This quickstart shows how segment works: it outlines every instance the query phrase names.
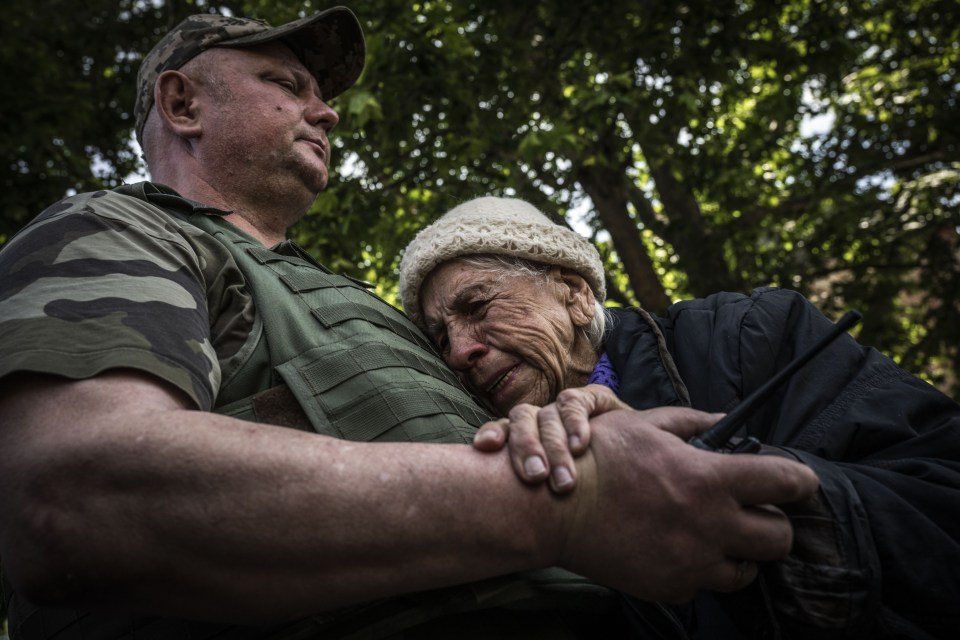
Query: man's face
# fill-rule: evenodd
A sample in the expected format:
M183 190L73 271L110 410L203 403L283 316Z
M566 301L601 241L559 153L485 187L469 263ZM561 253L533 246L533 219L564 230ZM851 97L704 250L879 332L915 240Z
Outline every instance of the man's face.
M209 50L194 59L211 72L201 74L201 91L198 95L199 106L208 110L202 116L201 153L209 155L200 164L217 171L217 180L239 190L257 190L266 198L302 195L311 201L328 183L331 148L327 134L338 123L338 115L322 100L316 81L290 49L278 42L242 49L221 48ZM190 68L185 66L184 71L191 76Z

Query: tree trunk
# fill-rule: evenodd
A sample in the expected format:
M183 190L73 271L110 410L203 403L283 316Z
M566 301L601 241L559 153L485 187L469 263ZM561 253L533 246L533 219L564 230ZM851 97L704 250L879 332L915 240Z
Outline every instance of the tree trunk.
M578 171L578 181L592 200L602 224L612 237L613 242L637 299L642 307L651 312L663 313L671 302L664 289L654 266L639 237L637 225L628 212L630 186L625 183L625 175L620 171L595 165L581 166Z

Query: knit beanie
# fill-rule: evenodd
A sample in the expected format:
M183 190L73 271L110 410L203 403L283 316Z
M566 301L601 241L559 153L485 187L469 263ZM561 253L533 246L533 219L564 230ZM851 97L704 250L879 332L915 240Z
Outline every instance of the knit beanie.
M487 196L462 203L422 230L406 248L400 266L400 293L405 312L419 325L423 325L420 304L420 288L432 270L443 263L459 256L489 254L517 257L535 262L568 268L584 278L592 289L596 299L602 303L606 293L604 269L597 249L587 239L566 227L555 223L531 204L519 199Z

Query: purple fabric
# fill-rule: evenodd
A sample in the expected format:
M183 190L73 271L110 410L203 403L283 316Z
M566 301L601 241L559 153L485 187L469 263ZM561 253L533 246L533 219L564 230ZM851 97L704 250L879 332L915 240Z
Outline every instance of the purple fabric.
M600 384L608 387L615 393L618 391L620 382L619 377L612 365L605 351L601 356L588 380L588 384Z

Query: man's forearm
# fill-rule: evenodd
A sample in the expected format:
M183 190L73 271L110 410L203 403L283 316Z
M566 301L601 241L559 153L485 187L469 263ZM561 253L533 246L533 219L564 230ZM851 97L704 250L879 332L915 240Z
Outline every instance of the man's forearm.
M88 396L71 399L78 412L49 414L40 422L0 431L5 458L2 473L12 491L3 493L0 538L5 565L13 579L55 598L89 597L170 614L237 620L276 619L409 591L435 587L547 564L557 553L557 544L543 536L558 527L530 526L553 519L560 525L560 505L545 490L526 487L515 478L505 457L479 454L466 445L362 444L339 441L293 430L242 422L216 415L152 404L135 411L111 412L106 418L88 409L110 404L88 385ZM122 381L127 393L142 392L139 381Z

